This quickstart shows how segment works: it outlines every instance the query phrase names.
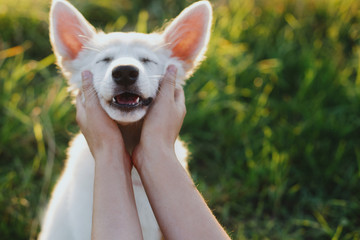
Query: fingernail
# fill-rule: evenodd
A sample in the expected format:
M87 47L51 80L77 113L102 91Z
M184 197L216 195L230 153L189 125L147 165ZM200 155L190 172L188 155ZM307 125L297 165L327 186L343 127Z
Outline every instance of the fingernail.
M91 78L91 72L89 71L84 71L83 70L82 75L83 80L87 80Z
M175 75L177 71L177 69L175 65L169 65L167 69L167 70L170 74Z

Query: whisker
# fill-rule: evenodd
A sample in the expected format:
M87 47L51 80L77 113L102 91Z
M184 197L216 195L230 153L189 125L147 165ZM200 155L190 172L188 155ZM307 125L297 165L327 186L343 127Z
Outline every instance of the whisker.
M103 49L89 46L92 39L90 37L83 35L78 35L78 37L82 39L84 43L83 48L86 49L95 51L99 52Z
M98 95L95 89L92 88L90 91L89 93L88 91L87 97L91 97L90 98L94 97L98 97Z
M82 35L81 34L77 35L77 36L83 39L88 41L88 43L91 39L91 38L85 35Z
M150 78L162 78L165 76L163 75L151 75L146 77Z
M162 48L168 46L172 44L170 43L164 43L164 44L157 46L151 50L156 51L157 51Z
M176 86L177 84L175 80L175 82L165 79L163 79L161 84L171 84L172 86Z
M101 49L94 48L85 46L84 46L81 48L94 51L99 52L101 52Z

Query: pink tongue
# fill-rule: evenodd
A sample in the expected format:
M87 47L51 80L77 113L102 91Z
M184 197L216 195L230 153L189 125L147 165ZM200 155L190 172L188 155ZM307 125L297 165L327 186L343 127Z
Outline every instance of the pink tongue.
M139 96L135 94L127 93L123 93L123 94L116 96L116 100L118 104L134 104L138 103L139 99Z

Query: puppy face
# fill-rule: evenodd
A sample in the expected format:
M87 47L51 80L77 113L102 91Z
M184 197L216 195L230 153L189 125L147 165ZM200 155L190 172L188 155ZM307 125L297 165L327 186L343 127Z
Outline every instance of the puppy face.
M149 34L116 32L107 34L96 31L74 7L67 2L61 0L53 1L50 16L50 38L58 63L63 73L69 80L70 86L74 89L81 89L81 72L88 70L92 72L94 79L94 88L102 106L111 118L121 124L127 124L138 121L143 118L157 94L160 82L168 66L172 63L178 67L177 87L181 87L187 77L191 74L202 59L209 39L212 12L210 4L205 1L196 3L186 9L167 27L163 33L155 33Z
M157 94L159 84L168 64L173 63L182 66L177 62L172 60L170 56L170 52L158 47L161 43L161 38L157 35L149 35L137 33L112 33L108 34L102 34L95 36L90 44L91 48L78 55L78 60L80 64L90 58L91 62L87 63L85 68L90 69L93 74L94 80L94 86L102 106L112 119L124 124L134 122L139 120L145 115L148 108L153 101Z

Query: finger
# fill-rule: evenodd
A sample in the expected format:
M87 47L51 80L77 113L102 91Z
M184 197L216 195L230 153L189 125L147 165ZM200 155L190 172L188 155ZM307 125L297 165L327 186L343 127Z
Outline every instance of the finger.
M76 120L79 125L83 122L84 119L86 114L84 105L83 103L81 94L78 94L77 98L76 99Z
M169 65L163 78L160 87L160 91L161 95L169 96L170 97L174 96L175 87L176 83L177 67L176 69L175 65Z
M185 104L185 97L184 93L183 88L179 87L181 88L176 88L175 91L175 102L181 104Z
M82 92L78 92L80 93L76 96L76 108L81 107L80 105L83 105L82 98Z
M87 115L91 115L96 113L100 109L102 110L96 91L94 88L93 81L93 77L91 72L89 71L85 71L83 72L82 73L82 88L83 94L82 92L84 103L84 107L87 112Z
M91 100L95 91L93 87L93 82L92 73L89 71L85 71L81 73L82 77L82 91L84 95L85 100L87 101Z
M183 116L184 117L186 113L185 97L184 92L182 88L176 88L175 93L175 102L177 107Z

